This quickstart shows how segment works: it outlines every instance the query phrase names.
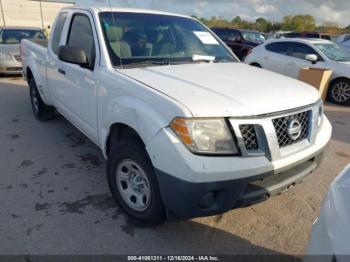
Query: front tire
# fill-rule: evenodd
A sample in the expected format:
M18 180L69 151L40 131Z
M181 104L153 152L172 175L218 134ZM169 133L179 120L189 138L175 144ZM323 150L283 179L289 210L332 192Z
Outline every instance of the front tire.
M53 119L55 116L55 109L52 107L45 104L43 100L42 100L35 81L32 77L29 81L30 96L33 113L36 118L40 121L47 121Z
M350 80L345 78L340 79L336 80L330 85L328 92L328 97L330 101L336 104L343 105L350 105Z
M119 205L134 223L141 225L152 225L161 224L165 219L165 208L162 202L153 166L143 145L135 141L122 141L112 146L107 163L107 176L110 189L113 196Z

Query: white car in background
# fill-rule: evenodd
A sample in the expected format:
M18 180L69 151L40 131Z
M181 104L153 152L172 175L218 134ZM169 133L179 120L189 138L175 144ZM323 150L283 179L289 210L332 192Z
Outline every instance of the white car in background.
M350 255L350 206L349 202L350 188L350 163L345 169L334 181L331 185L328 193L324 201L319 218L316 219L313 226L312 232L304 261L307 262L315 261L320 262L331 262L335 261L340 262L345 261L349 261Z
M330 41L321 39L281 39L279 40L270 40L255 48L246 56L245 63L254 66L266 69L298 79L300 70L306 67L312 67L329 69L334 70L329 87L328 98L332 102L343 105L350 105L350 52L338 45Z

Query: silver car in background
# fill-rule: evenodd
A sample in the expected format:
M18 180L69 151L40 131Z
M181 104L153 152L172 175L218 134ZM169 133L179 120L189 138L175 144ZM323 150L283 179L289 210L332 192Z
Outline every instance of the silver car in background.
M304 262L345 262L349 261L350 255L350 206L349 202L350 198L350 163L332 183L326 196L319 216L314 223L311 235L304 260Z
M21 58L20 51L20 44L22 39L31 39L42 40L47 39L41 29L37 28L27 27L5 27L0 29L0 74L21 74L22 68Z

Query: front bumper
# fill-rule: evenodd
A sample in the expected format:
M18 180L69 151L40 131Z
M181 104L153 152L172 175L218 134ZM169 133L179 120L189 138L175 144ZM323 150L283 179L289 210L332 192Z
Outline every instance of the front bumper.
M272 158L265 155L256 155L244 157L225 157L203 156L192 154L169 128L162 129L146 147L156 172L162 199L169 212L183 218L188 218L213 215L223 213L231 209L248 205L262 201L274 195L278 194L300 182L318 166L322 158L322 153L330 141L332 130L331 124L325 116L323 123L314 136L313 143L286 155L282 151L271 154Z
M236 208L244 207L264 201L271 197L282 193L297 184L302 182L305 177L316 169L321 162L323 154L321 153L304 162L285 171L281 172L269 172L250 177L226 181L203 183L193 183L181 180L159 170L156 170L157 177L163 201L168 210L169 218L175 218L188 219L196 217L200 217L221 214Z

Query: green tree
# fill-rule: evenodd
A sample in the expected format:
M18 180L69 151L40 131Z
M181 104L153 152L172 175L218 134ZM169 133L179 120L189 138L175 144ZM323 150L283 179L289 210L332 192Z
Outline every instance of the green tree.
M242 23L242 18L241 20L240 16L236 16L232 21L233 24L237 24L238 25Z
M288 15L283 18L282 23L282 30L289 31L311 31L315 30L316 26L316 23L314 17L310 15L296 15L294 16Z
M255 29L261 32L269 32L271 30L272 24L271 22L264 18L260 17L261 18L256 19L255 23L254 28Z

